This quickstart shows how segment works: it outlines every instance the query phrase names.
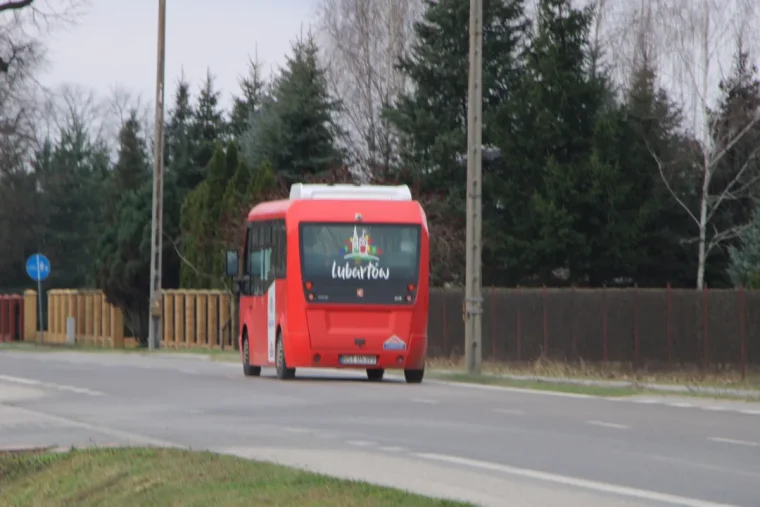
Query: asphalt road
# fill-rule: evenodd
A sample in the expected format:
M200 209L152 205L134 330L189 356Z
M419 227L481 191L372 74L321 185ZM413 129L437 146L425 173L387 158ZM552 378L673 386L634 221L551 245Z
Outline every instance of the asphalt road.
M203 449L278 462L341 476L372 481L435 496L456 498L487 506L605 507L682 505L691 507L760 506L760 406L747 403L665 398L619 400L427 381L410 386L395 378L379 383L366 382L362 373L300 370L296 381L277 381L266 368L262 378L244 378L241 366L174 354L149 357L115 353L35 352L0 350L0 448L48 445L168 445Z

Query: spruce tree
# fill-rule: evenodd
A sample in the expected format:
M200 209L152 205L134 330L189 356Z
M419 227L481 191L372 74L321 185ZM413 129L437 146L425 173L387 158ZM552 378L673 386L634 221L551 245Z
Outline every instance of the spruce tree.
M736 246L729 246L728 250L730 260L728 268L728 274L734 286L742 286L752 289L760 289L760 210L756 209L753 214L751 222L740 238L740 243Z
M388 176L411 185L415 192L425 203L431 226L437 228L431 244L432 267L431 280L435 283L463 283L464 244L469 54L469 0L441 0L427 5L422 20L414 25L415 38L408 53L399 63L399 67L413 85L413 91L399 97L384 112L399 138L401 165L395 175L390 172ZM525 44L529 22L525 16L523 0L489 0L484 3L483 37L483 145L488 148L494 146L500 135L496 114L510 97L522 74L521 47ZM499 215L503 207L498 207L494 195L500 175L501 160L492 149L485 149L483 159L484 260L487 267L494 255L491 230L501 230ZM490 272L489 279L496 280Z
M250 60L249 63L248 75L240 80L240 89L241 95L233 98L233 104L232 111L230 115L230 126L231 132L236 140L240 140L248 129L252 116L256 114L262 106L265 99L266 91L266 84L262 78L261 65L257 60Z
M285 180L287 185L315 175L324 174L342 163L342 155L336 147L335 139L340 132L333 119L333 114L340 106L340 102L330 96L325 71L318 62L318 49L314 36L309 33L306 38L293 44L292 55L288 56L286 65L275 84L273 102L257 125L257 145L260 160L269 162L274 172Z
M214 77L208 69L206 78L200 91L194 108L191 132L191 137L196 146L193 155L193 161L196 167L206 168L214 152L214 146L217 141L225 142L227 131L223 113L219 106L220 92L215 88Z
M500 201L510 208L497 232L500 247L496 259L505 267L507 283L519 283L530 279L549 284L557 283L554 275L559 269L568 272L572 282L586 283L590 259L599 250L595 242L604 241L596 229L603 225L596 210L603 196L614 197L615 166L595 151L595 134L600 116L609 104L609 86L601 73L591 71L589 66L592 50L588 37L594 11L573 8L570 0L539 0L537 8L536 28L525 54L526 74L513 90L514 95L499 111L499 128L502 132L498 144L504 156L503 178L496 182ZM606 128L617 128L615 120L611 118Z
M93 268L97 285L104 293L108 301L123 310L126 325L134 336L143 343L147 338L148 308L148 294L150 287L150 224L152 213L152 182L145 142L140 133L139 125L134 111L121 130L118 158L110 177L110 194L106 208L109 212L98 242L96 258Z
M195 120L191 101L190 85L182 75L178 82L173 105L169 111L169 116L166 127L165 142L166 173L174 176L173 180L180 188L182 193L189 191L199 184L203 178L202 166L197 166L194 154L197 147L193 136L198 129L194 125Z

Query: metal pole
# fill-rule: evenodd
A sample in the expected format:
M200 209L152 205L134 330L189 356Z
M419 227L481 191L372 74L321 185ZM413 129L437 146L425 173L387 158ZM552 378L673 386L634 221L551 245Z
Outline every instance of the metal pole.
M482 304L481 285L482 215L481 193L482 163L482 33L483 0L470 0L470 36L468 104L468 145L467 168L467 220L466 253L465 334L465 359L468 373L477 374L481 373L482 353Z
M40 343L44 343L44 326L43 322L42 291L41 263L39 254L37 254L36 261L37 267L38 303L39 328L40 330Z
M152 205L151 257L150 308L149 349L159 348L162 325L161 310L162 247L163 189L163 172L164 138L163 126L164 120L164 85L165 63L165 30L166 0L159 0L158 25L157 72L155 112L154 171Z

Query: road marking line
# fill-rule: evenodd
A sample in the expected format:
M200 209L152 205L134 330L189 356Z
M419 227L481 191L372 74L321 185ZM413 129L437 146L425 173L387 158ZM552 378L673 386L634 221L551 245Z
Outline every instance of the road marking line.
M586 421L587 424L597 426L609 428L620 429L630 429L630 427L626 425L608 422L591 420L592 421Z
M4 380L9 382L26 385L39 386L43 385L43 383L39 381L35 380L5 375L0 375L0 380Z
M739 440L727 438L717 437L711 437L707 439L714 442L723 443L737 445L752 447L760 447L760 443L749 441Z
M424 459L488 470L521 477L579 488L597 492L613 494L620 496L640 499L652 502L657 502L684 507L739 507L734 505L717 503L652 491L645 490L588 480L528 469L519 468L501 464L476 460L454 456L426 453L419 453L414 456Z
M726 407L718 406L708 406L703 408L706 410L713 411L726 411L727 409Z
M760 410L744 409L746 410L740 410L740 413L747 415L760 415Z
M384 446L379 448L380 450L388 452L404 452L407 450L406 449L402 447L392 446Z
M673 407L684 408L689 408L694 406L694 405L690 403L678 402L674 402L670 403L666 404Z
M543 396L550 396L568 398L597 399L604 399L604 397L599 396L575 393L569 393L556 391L542 390L491 385L439 380L431 380L424 381L429 384L436 384L465 389L487 390L525 394Z
M102 396L104 393L86 388L82 388L74 386L42 382L37 380L18 377L5 375L0 375L0 381L6 381L12 383L39 387L53 389L61 391L73 392L79 394L84 394L92 396Z
M438 401L428 399L414 398L410 400L415 403L430 404L438 404Z
M524 411L515 409L503 409L497 408L492 410L494 412L507 415L525 415Z
M359 447L369 447L374 446L377 444L375 442L358 440L350 440L345 442L347 443L347 444Z
M189 447L165 440L159 439L108 427L79 421L19 407L13 407L13 411L18 414L65 426L75 427L103 434L115 438L113 439L139 442L145 445L185 449Z

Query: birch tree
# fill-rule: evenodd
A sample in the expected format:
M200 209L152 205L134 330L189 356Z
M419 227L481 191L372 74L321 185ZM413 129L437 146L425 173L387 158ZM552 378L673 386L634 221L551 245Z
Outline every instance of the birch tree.
M364 177L381 177L396 160L396 141L388 124L380 113L383 106L388 104L409 86L403 74L395 68L399 58L408 46L413 36L413 24L420 16L425 4L420 1L398 0L320 0L317 27L320 35L333 95L341 98L343 105L338 121L346 133L342 143L351 156L353 168L360 170Z
M745 104L739 112L730 113L730 121L726 123L727 117L714 110L714 94L719 91L716 81L726 84L726 54L739 41L743 41L756 25L757 16L750 0L660 0L656 7L660 28L671 51L672 78L684 85L685 99L689 101L693 112L690 131L697 137L693 147L693 168L700 185L697 192L698 209L693 209L683 195L679 195L669 184L667 161L660 159L653 153L664 181L668 184L672 195L692 219L697 230L696 238L698 261L696 284L698 289L703 288L706 264L710 253L728 241L736 239L746 227L746 223L719 223L719 211L729 203L746 198L753 192L758 181L756 170L757 147L744 155L740 165L725 163L728 157L737 155L736 148L755 130L760 119L757 105Z

